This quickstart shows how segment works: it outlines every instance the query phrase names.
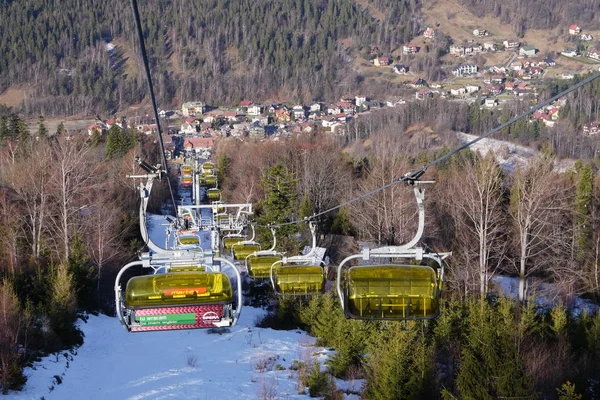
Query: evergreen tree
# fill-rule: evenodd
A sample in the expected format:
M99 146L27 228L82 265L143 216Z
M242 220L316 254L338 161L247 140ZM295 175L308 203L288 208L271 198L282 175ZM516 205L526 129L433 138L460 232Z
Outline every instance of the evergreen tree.
M295 218L297 209L297 181L294 175L288 171L282 162L278 162L266 171L261 181L262 186L265 194L265 199L261 202L263 213L259 218L259 222L264 225L273 224L279 224L291 221ZM297 233L297 225L287 225L281 227L277 232L280 236L278 242L284 250L290 252L298 251L299 245L297 242L291 240L290 236ZM258 239L261 242L268 242L270 238L263 237Z
M44 124L44 117L40 115L38 125L37 137L41 139L44 139L48 137L48 131L45 125Z
M5 115L0 118L0 142L8 136L9 136L9 132L8 119Z
M59 340L62 346L68 347L82 344L83 340L81 333L77 328L75 324L77 319L77 300L74 287L72 274L68 272L68 267L63 264L59 264L55 269L52 279L52 291L48 313L52 330Z
M94 309L91 303L94 297L93 293L96 277L94 273L94 269L87 253L85 244L78 235L75 235L70 250L68 264L68 270L72 277L74 287L76 291L76 300L79 307L86 310Z
M66 132L65 128L64 123L61 121L57 127L56 134L57 135L59 136Z

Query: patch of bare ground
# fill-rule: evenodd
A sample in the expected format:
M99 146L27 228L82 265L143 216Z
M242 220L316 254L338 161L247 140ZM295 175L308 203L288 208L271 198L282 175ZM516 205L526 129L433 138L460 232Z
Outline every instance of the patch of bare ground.
M364 9L366 9L369 14L376 20L380 21L384 21L385 19L385 15L379 10L374 6L370 4L365 0L355 0L356 3Z
M125 61L125 72L127 76L133 78L137 77L138 73L138 68L135 61L133 51L129 44L126 40L119 38L112 40L113 44L123 51L123 58Z
M7 105L5 106L11 107L18 108L21 104L25 98L25 90L20 88L15 88L11 87L7 89L7 90L0 94L0 104Z

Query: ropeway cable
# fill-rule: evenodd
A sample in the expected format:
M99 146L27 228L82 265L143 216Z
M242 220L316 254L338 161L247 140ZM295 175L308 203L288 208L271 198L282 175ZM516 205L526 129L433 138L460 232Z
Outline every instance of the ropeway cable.
M435 165L481 140L488 137L521 119L550 104L559 98L570 93L600 77L599 71L549 99L531 108L527 111L518 115L506 122L478 137L456 148L450 152L437 158L418 169L407 173L401 177L396 179L389 183L362 194L356 197L323 211L302 219L277 224L263 225L254 225L257 227L262 227L275 228L284 226L297 224L310 221L374 194L397 184L402 183L414 184L426 171L430 167Z
M157 127L158 138L163 166L166 171L168 185L174 212L176 212L177 208L171 183L168 177L168 168L160 123L153 87L145 45L138 8L136 0L131 0L131 4L133 12L137 30L140 48L145 70L153 111Z

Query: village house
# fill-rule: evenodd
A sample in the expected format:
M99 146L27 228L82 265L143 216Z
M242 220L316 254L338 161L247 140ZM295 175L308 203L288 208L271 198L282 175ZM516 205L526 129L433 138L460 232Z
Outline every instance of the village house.
M578 35L581 33L581 29L578 25L574 24L573 24L571 25L570 25L568 30L570 35Z
M356 107L361 107L366 104L367 100L367 97L363 96L355 96L355 103Z
M244 109L246 109L254 104L252 100L242 100L240 103L240 107Z
M393 98L386 100L386 102L385 103L387 107L397 107L406 103L407 102L403 99L398 97L393 97Z
M489 32L485 29L481 28L477 28L473 30L473 35L477 37L480 37L489 36Z
M461 96L466 94L466 88L464 87L460 87L458 88L454 88L450 89L450 94L454 96Z
M566 71L561 74L561 78L567 80L574 79L575 75L574 73L567 71Z
M469 94L475 93L479 91L480 90L480 86L472 84L468 84L466 85L465 86L466 92Z
M191 117L189 117L185 119L180 128L179 133L183 135L192 135L197 133L197 124L195 118Z
M600 61L600 40L599 43L598 41L594 47L592 47L588 48L588 50L586 54L588 58L595 59L593 60Z
M409 43L409 44L403 46L403 54L415 54L419 52L420 47L415 44L413 44Z
M542 63L546 65L544 66L555 66L556 64L556 63L552 58L548 57L544 59Z
M427 84L425 80L419 77L418 77L411 81L409 85L410 86L416 88L423 87Z
M263 107L259 105L252 105L247 108L247 114L253 116L261 115L263 111Z
M316 103L312 103L309 110L312 113L319 112L323 110L324 108L324 104L320 102L314 102Z
M189 138L184 138L184 149L187 151L193 151L197 153L200 152L211 149L214 145L212 137L193 137Z
M340 113L354 113L355 111L354 104L353 104L349 102L341 101L342 102L338 102L335 104L339 107Z
M590 34L581 34L580 39L583 41L589 41L593 40L593 36Z
M509 82L508 81L505 85L505 90L508 91L512 91L517 87L517 83L513 81Z
M487 51L497 51L498 47L496 43L494 42L484 42L483 45L483 49Z
M306 118L306 111L304 106L299 104L297 105L295 105L292 110L295 119L302 119Z
M223 111L218 114L223 117L228 121L233 122L235 122L244 117L246 116L235 111Z
M489 85L485 87L485 92L490 95L498 95L502 93L502 86L500 85Z
M589 136L598 134L600 131L600 122L597 121L592 123L586 124L583 125L582 130L584 135Z
M391 59L388 57L379 57L374 59L374 65L378 67L380 67L389 66L391 63Z
M393 70L396 74L400 74L402 75L407 74L409 69L408 68L407 66L400 64L396 64L395 66L394 64Z
M336 104L330 104L327 106L327 110L326 110L328 115L333 115L338 114L342 112L342 109Z
M417 100L423 100L431 98L433 98L433 93L431 90L427 89L423 89L416 92L415 96Z
M98 123L88 126L88 135L91 136L95 134L100 135L101 135L107 131L107 126L103 123Z
M537 48L536 50L535 46L530 45L526 45L526 46L521 47L519 51L519 55L524 56L535 56L536 52L537 54Z
M190 117L198 116L202 115L205 111L205 104L202 102L198 101L194 101L192 102L187 102L183 103L182 108L182 115L185 117Z
M458 77L466 76L478 73L478 69L477 65L471 64L461 64L452 68L452 74Z
M275 110L274 112L275 118L277 121L284 122L289 122L291 119L291 114L288 108L284 106L282 106L282 107Z
M575 48L567 48L561 52L561 56L562 55L569 57L575 57L579 55L579 53L577 49Z
M425 39L431 39L431 40L435 39L436 33L434 29L430 27L428 27L425 31L423 35Z
M516 40L512 39L508 39L510 40L504 40L503 43L505 50L517 49L520 46L520 42Z
M491 107L489 108L496 107L498 104L498 100L496 99L490 98L486 98L484 102L484 105L487 107Z
M510 69L514 71L518 71L522 69L523 69L523 64L519 61L515 61L510 64Z

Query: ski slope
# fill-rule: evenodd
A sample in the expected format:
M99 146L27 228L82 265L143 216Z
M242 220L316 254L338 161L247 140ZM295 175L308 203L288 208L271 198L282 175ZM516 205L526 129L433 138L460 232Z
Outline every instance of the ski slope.
M255 321L265 314L263 310L245 306L238 324L227 333L212 333L206 330L168 331L141 333L127 333L121 326L116 318L105 316L91 316L86 323L81 322L81 328L85 334L85 343L73 352L65 352L47 357L25 371L28 381L22 392L13 392L3 398L10 399L128 399L132 400L177 398L182 399L255 399L264 398L263 394L269 392L278 396L268 398L305 399L309 395L300 395L301 388L297 388L297 372L290 370L293 360L307 360L315 353L322 363L328 355L323 348L314 347L314 339L302 331L278 331L254 327Z

